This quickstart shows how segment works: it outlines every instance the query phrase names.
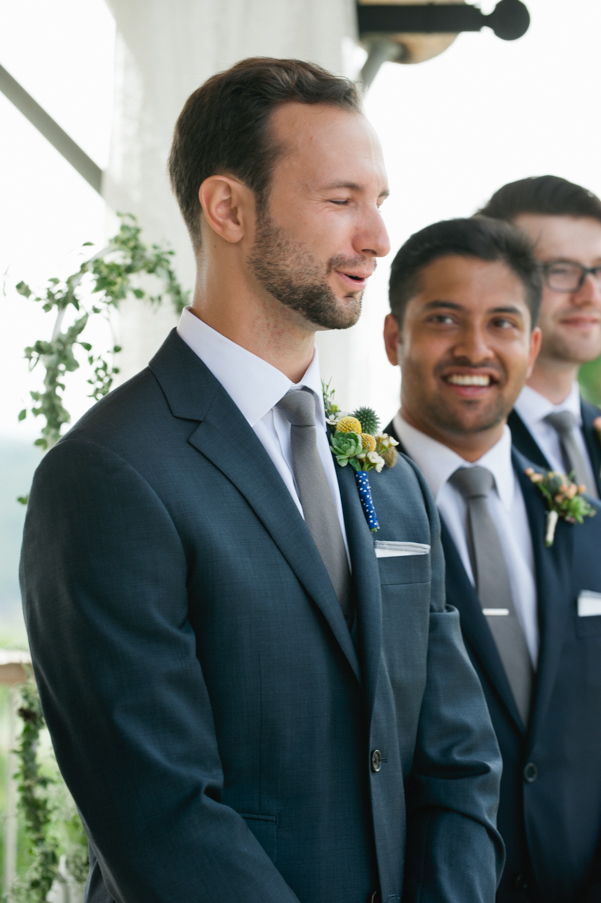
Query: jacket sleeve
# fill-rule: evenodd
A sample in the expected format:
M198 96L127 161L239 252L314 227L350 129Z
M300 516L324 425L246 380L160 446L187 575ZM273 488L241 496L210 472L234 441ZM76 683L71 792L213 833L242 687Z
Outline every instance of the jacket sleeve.
M438 513L429 490L416 467L430 519L432 542L432 587L426 688L421 709L413 767L406 787L408 812L406 873L403 903L493 903L504 860L504 847L496 828L502 761L481 686L464 646L457 609L445 604L444 562Z
M234 900L256 903L299 903L297 898L239 815L220 801L224 781L208 692L196 653L195 635L188 621L187 564L184 550L169 513L147 482L121 457L91 442L66 438L44 458L34 480L26 522L21 565L22 594L37 682L60 769L81 813L106 885L116 903L227 903Z

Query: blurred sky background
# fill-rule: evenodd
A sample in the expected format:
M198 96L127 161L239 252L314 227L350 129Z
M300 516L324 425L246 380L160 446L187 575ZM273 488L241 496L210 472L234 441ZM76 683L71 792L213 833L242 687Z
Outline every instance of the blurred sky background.
M390 262L400 244L414 231L438 219L472 214L500 184L529 175L554 173L585 185L601 196L599 37L601 33L601 1L591 0L526 0L532 19L528 33L516 42L503 42L488 31L460 35L447 51L431 61L411 66L384 64L366 97L366 111L382 140L392 193L383 210L394 252L381 264L364 299L364 318L380 323L387 311L386 289ZM17 413L27 404L29 390L36 387L36 374L29 375L22 348L50 335L53 325L35 304L15 294L14 285L22 278L34 288L42 286L50 276L66 276L80 264L82 242L104 243L107 218L104 202L0 93L0 463L0 643L23 641L15 570L23 513L13 499L27 490L39 452L30 446L37 433L35 420L17 424ZM103 0L0 0L0 62L102 168L107 164L110 142L115 24ZM396 410L399 375L387 364L382 342L367 350L381 364L381 397L373 402L386 422ZM84 374L74 377L66 405L77 416L89 405ZM488 13L496 3L487 0L481 7Z

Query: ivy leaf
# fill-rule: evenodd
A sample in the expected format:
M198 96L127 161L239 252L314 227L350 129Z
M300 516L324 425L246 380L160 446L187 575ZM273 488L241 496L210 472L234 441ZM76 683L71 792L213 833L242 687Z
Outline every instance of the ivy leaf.
M21 504L26 506L28 503L29 495L24 495L26 496L18 496L17 498L17 502Z
M23 409L19 412L18 417L18 421L20 422L22 421L26 418L27 414L27 409Z

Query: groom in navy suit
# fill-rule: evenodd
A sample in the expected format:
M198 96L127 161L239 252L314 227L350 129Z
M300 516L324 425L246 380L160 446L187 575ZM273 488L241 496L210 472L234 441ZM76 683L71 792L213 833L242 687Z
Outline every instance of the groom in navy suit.
M530 462L512 447L506 418L534 363L541 335L535 326L541 297L541 275L526 237L512 226L484 218L437 223L412 236L399 251L392 266L390 281L391 314L386 318L385 339L389 360L402 368L401 409L387 429L422 470L441 515L448 601L459 609L464 640L482 684L504 761L498 824L508 855L498 894L498 903L597 903L601 898L601 691L601 508L591 500L597 514L580 524L559 520L552 545L545 546L546 506L538 486L529 479Z
M504 852L495 827L501 761L481 688L462 643L457 612L446 606L437 510L417 469L405 458L370 481L381 530L373 539L361 506L353 470L337 466L330 454L314 334L317 329L347 328L358 320L365 283L389 245L379 208L388 190L381 150L352 83L298 60L247 60L211 79L189 98L177 123L170 162L171 179L197 255L198 277L192 305L146 369L93 408L43 460L32 487L23 547L22 588L36 678L59 765L81 813L90 841L89 903L492 903Z

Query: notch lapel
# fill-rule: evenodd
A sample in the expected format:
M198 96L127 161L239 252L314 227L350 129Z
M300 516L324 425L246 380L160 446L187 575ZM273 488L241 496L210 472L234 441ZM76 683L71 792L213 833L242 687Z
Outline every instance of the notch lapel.
M264 526L310 597L322 613L359 681L360 671L357 657L346 622L323 561L300 513L262 444L230 397L204 364L179 337L174 330L150 364L175 417L200 422L186 440L235 485Z
M523 421L515 409L510 412L507 422L512 434L512 443L528 461L548 470L552 469L540 447Z
M379 568L374 549L374 540L367 524L360 500L354 472L348 464L345 468L336 465L336 470L340 491L347 537L352 566L353 585L355 592L356 612L359 640L357 644L361 658L361 671L364 676L371 711L375 697L381 652L382 608Z
M512 453L515 471L523 493L532 537L537 593L539 629L539 650L535 694L532 707L531 736L535 737L544 717L553 688L570 615L570 580L575 526L560 519L557 524L554 543L549 549L544 546L546 519L546 507L540 492L525 474L525 470L532 464L514 449Z

